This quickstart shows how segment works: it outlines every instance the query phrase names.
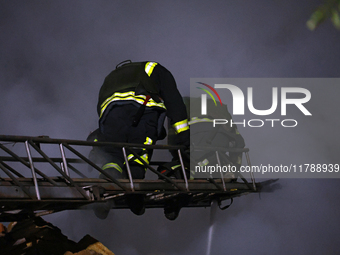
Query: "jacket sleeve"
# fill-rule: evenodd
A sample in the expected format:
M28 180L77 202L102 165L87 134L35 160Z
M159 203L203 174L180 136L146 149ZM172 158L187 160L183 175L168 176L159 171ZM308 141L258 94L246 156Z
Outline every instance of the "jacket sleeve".
M158 86L160 96L163 100L165 106L167 110L167 115L170 119L171 124L175 129L176 133L182 132L188 129L187 118L187 114L186 107L183 101L182 97L177 88L175 80L172 74L164 67L158 64L156 65L152 74L150 77L155 81Z
M172 126L177 134L178 138L182 138L178 142L181 144L187 144L189 141L189 128L186 107L183 101L182 97L177 88L175 80L171 72L161 65L157 64L154 69L150 77L155 81L158 86L160 96L163 100L165 106L167 110L167 116L170 120Z

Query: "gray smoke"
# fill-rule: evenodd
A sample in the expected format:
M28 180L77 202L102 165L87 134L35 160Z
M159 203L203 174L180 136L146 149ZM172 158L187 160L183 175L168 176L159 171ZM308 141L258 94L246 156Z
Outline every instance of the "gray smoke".
M120 62L127 59L135 61L153 60L161 63L172 72L183 96L188 96L190 78L257 77L339 77L340 53L339 49L340 35L328 20L312 33L304 24L321 1L200 1L107 1L103 0L9 1L1 0L0 5L0 32L1 36L0 81L1 94L0 107L1 124L0 134L13 135L48 135L53 138L85 139L90 131L97 127L96 103L98 91L106 75ZM234 203L227 211L216 211L214 229L211 242L211 254L244 254L249 252L256 254L338 254L339 219L340 207L337 202L340 196L338 179L280 179L281 188L272 193L254 194L235 199ZM183 209L178 219L172 223L164 218L162 210L156 209L148 210L143 216L137 217L128 210L113 210L105 221L97 219L92 211L73 211L54 214L45 218L59 227L69 238L77 241L87 233L101 241L116 254L203 254L207 252L210 209ZM285 133L281 136L274 133L254 133L247 129L241 129L254 164L270 159L277 163L286 158L287 151L294 152L296 158L305 162L339 163L338 107L337 96L339 89L323 89L320 84L318 97L314 91L309 110L313 112L313 118L295 133Z

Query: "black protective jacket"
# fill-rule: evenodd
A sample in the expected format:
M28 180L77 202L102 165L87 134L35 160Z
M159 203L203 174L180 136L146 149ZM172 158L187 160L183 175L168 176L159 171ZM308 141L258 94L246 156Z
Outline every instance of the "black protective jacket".
M189 130L186 107L180 94L177 88L175 80L171 73L163 66L155 62L136 62L134 63L129 63L118 67L106 77L100 90L97 108L98 114L101 118L105 118L105 113L116 104L127 104L125 103L140 105L145 104L147 108L153 108L162 111L166 111L166 114L170 119L171 124L177 133L181 133L185 131ZM152 96L146 103L145 96Z

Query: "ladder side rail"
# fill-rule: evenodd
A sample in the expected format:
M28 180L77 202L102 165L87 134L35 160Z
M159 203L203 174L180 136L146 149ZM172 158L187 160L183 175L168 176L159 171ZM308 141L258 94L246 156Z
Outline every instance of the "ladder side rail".
M0 156L0 159L7 162L17 162L18 160L14 159L16 158L10 157ZM84 161L80 159L70 158L69 158L66 160L70 163L84 163ZM46 162L46 160L40 157L32 157L32 160L36 163ZM50 157L50 159L54 162L63 162L62 159L63 158ZM22 157L20 158L27 162L29 160L28 157Z
M46 137L42 137L20 136L12 136L0 135L0 141L20 142L24 142L27 140L29 140L35 143L39 144L58 144L62 143L62 144L86 146L109 146L120 147L120 148L124 146L127 147L141 147L149 149L159 149L176 150L179 148L184 148L184 146L168 145L148 145L131 143L109 142L92 142L79 140L61 139L54 139Z
M214 146L216 147L209 146L203 147L205 146L195 146L195 149L202 150L216 151L216 150L220 151L231 152L243 152L241 153L245 152L249 152L249 148L241 148L225 147L220 147Z

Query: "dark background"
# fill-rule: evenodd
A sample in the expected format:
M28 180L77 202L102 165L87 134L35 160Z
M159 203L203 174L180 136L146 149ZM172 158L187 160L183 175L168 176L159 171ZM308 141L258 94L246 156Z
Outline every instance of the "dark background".
M47 135L53 138L84 139L97 125L96 105L98 91L106 75L120 62L127 59L135 61L153 60L162 64L172 72L183 95L188 97L190 78L293 77L339 77L340 45L340 34L328 20L312 33L304 25L321 1L263 1L90 1L86 0L62 1L1 1L0 2L0 87L1 91L0 110L1 123L0 134L36 136ZM171 222L164 218L162 210L148 210L143 216L137 217L127 210L112 211L106 220L98 220L91 211L75 211L58 213L44 218L57 226L71 239L77 241L87 233L101 241L116 254L210 254L207 248L210 240L212 254L338 254L339 246L340 207L338 203L340 182L336 179L280 179L281 188L272 193L254 194L236 199L233 206L226 211L217 211L212 238L209 238L210 209L183 209L177 221ZM269 135L245 132L244 137L255 162L274 157L280 159L288 149L295 152L296 157L301 156L305 162L338 163L339 141L337 116L339 112L337 96L339 89L319 86L323 97L310 103L318 123L311 122L310 127L295 134L289 133L292 137L279 137L273 133Z

